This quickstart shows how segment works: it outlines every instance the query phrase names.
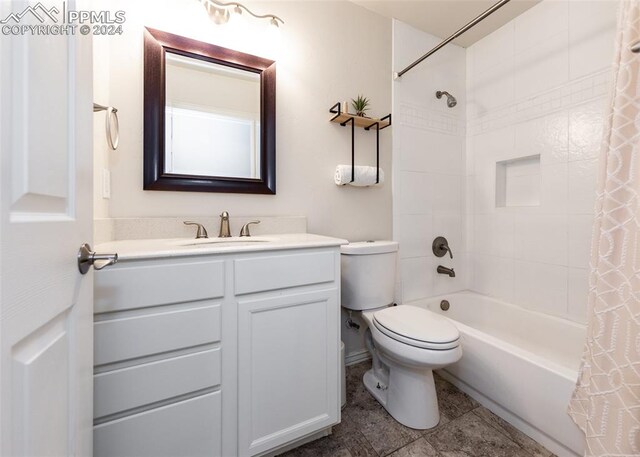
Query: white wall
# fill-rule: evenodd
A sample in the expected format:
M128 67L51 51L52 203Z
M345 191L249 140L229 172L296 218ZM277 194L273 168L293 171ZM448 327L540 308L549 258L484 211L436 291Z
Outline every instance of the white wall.
M120 148L109 156L112 179L112 197L108 204L108 216L115 218L133 217L213 215L227 209L232 215L306 215L310 232L343 237L351 240L388 239L391 235L391 128L381 132L381 164L389 178L383 186L375 188L338 187L332 182L335 165L350 161L350 130L329 122L329 108L336 102L349 99L361 93L372 100L371 114L383 116L391 111L391 21L346 1L262 2L247 4L258 13L273 13L285 19L279 39L268 36L265 23L250 19L238 30L229 25L217 26L208 19L202 6L193 0L165 0L155 2L108 2L109 8L127 11L123 37L109 37L109 103L119 108L121 132ZM277 61L277 192L276 196L146 191L142 191L143 92L142 33L144 25L273 59ZM375 134L358 130L356 140L356 159L359 164L375 164Z
M467 49L467 213L473 269L472 289L532 309L584 322L586 314L589 246L592 226L596 168L613 53L616 1L568 1L546 0ZM496 162L540 154L538 189L540 202L538 206L496 207Z
M94 184L94 219L109 217L109 200L103 198L102 175L103 169L109 169L109 159L111 151L108 145L106 137L106 111L94 113L93 122L94 176L93 182ZM94 60L93 63L93 71L94 75L93 84L93 97L95 103L107 106L110 98L109 93L109 77L110 73L109 62L109 47L108 40L94 40L93 47Z
M397 286L397 302L405 302L467 288L468 281L466 243L464 234L465 140L465 49L450 44L393 83L393 112L395 121L393 141L394 197L394 239L400 242L400 281ZM399 21L394 21L393 31L394 41L393 69L398 72L442 40L417 30ZM437 258L432 252L432 242L436 236L446 236L454 255L453 261L449 257ZM448 91L457 98L457 106L448 108L444 97L438 100L435 95L437 90ZM455 279L437 273L436 269L439 264L456 269Z

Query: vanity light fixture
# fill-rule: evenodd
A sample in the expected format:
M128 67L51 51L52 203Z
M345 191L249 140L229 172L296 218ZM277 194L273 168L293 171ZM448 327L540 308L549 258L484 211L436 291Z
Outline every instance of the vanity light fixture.
M226 3L215 0L200 0L212 21L216 24L220 25L229 22L232 13L241 16L244 10L250 15L256 18L269 20L269 24L272 26L277 27L285 22L280 18L272 14L260 15L253 13L248 7L236 2L230 2Z

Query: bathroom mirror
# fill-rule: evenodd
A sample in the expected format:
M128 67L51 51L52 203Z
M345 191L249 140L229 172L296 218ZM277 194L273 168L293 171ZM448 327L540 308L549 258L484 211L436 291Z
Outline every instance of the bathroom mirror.
M275 62L210 44L148 28L145 30L144 47L144 190L156 190L275 194Z

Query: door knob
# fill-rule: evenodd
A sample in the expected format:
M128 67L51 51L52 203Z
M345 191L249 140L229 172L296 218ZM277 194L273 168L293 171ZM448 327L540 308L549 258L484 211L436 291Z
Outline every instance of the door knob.
M91 250L90 244L84 243L79 249L77 257L78 268L81 274L85 275L93 264L95 270L100 270L110 265L117 263L118 258L118 254L98 254ZM98 265L95 263L104 261L105 263Z

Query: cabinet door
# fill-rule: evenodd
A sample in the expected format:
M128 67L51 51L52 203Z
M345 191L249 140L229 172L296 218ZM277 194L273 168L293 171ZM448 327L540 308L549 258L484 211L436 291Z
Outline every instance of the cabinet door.
M238 305L239 353L238 367L239 373L239 452L241 456L251 456L274 448L330 426L339 421L339 304L337 287L302 293L283 293L276 297L240 300Z

